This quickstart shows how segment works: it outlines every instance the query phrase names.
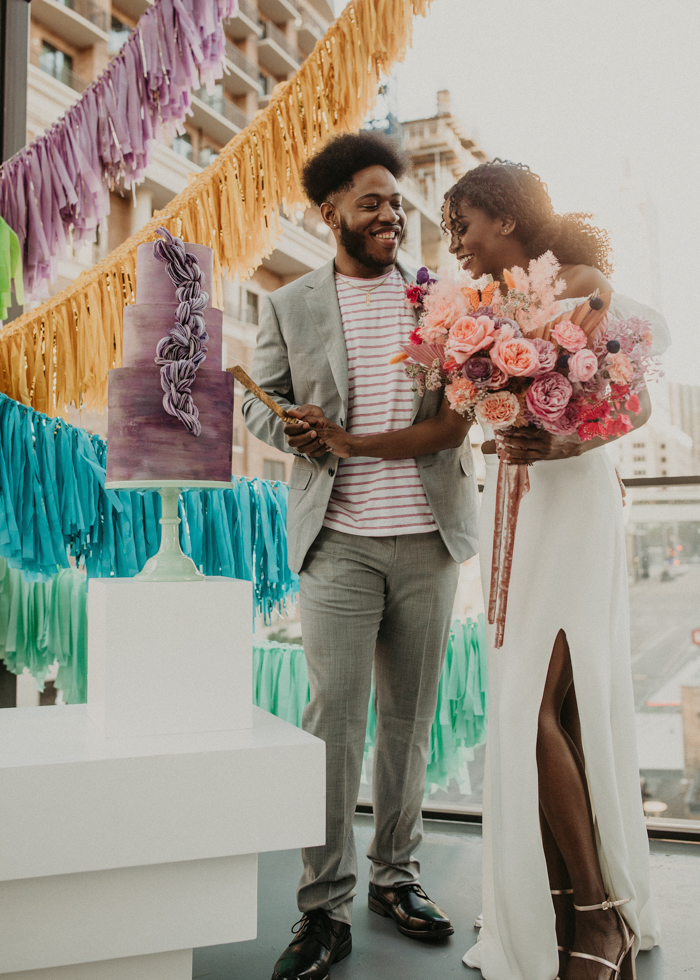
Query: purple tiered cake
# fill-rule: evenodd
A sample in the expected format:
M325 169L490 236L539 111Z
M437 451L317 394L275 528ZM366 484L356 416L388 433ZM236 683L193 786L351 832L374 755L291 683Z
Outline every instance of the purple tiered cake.
M199 414L201 433L196 436L176 417L167 413L164 407L160 367L155 361L157 345L175 324L178 303L175 287L163 262L155 257L153 242L139 245L137 253L136 303L123 309L123 367L109 371L107 482L119 482L135 480L230 481L232 468L234 377L222 370L222 312L207 304L204 317L208 337L206 358L197 369L191 393ZM207 247L185 242L185 250L195 255L202 277L203 288L210 293L213 279L213 251Z

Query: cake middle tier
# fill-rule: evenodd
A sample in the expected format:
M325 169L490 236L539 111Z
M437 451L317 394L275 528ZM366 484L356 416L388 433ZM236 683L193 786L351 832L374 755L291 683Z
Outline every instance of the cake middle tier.
M124 368L146 367L154 364L157 344L175 324L176 304L137 304L124 307L123 316L123 352L122 363ZM203 369L220 371L222 367L222 331L223 311L209 307L205 312L205 322L208 335L206 360L202 364Z
M108 429L107 482L118 482L137 480L201 480L230 482L232 469L234 375L224 372L208 372L202 377L199 371L192 388L192 397L198 410L202 430L199 436L192 435L180 420L168 414L163 407L159 367L153 364L148 367L112 369L109 373L108 396Z

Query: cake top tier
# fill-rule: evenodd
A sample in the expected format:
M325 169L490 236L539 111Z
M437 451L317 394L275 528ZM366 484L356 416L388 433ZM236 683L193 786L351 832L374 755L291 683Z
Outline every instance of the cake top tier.
M154 241L137 246L136 305L156 304L177 304L176 287L168 275L166 264L155 257L153 250ZM212 306L213 279L213 250L207 246L184 242L186 250L194 254L202 274L202 287L209 295L208 308Z

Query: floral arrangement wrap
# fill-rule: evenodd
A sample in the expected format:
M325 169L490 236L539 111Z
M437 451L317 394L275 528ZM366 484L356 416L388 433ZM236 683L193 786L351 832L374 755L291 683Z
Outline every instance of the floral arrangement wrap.
M453 410L498 430L530 426L564 437L576 434L583 441L624 435L633 428L628 414L641 410L638 395L645 385L645 378L658 372L658 363L651 353L652 333L648 322L638 318L617 319L609 316L610 293L593 295L569 314L563 314L556 297L565 287L556 258L549 252L530 262L527 272L517 266L504 274L507 290L504 296L497 283L466 278L462 281L435 279L423 268L406 291L408 304L419 309L419 324L392 363L402 362L418 390L443 390ZM495 647L502 646L516 522L520 501L529 488L527 466L501 463L499 468L488 622L496 625Z

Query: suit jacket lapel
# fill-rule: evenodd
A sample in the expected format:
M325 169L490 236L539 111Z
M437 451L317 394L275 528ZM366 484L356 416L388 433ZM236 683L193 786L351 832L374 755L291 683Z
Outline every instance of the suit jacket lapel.
M308 290L306 300L311 318L322 340L338 391L342 401L345 415L348 401L348 377L347 354L334 274L334 261L320 267L307 284Z

